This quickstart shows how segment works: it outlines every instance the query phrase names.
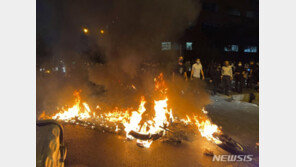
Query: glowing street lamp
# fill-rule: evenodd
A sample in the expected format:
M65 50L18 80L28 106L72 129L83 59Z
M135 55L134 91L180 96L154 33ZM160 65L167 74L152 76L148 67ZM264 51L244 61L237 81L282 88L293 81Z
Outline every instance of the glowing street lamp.
M88 29L87 28L83 28L83 31L86 35L88 33Z

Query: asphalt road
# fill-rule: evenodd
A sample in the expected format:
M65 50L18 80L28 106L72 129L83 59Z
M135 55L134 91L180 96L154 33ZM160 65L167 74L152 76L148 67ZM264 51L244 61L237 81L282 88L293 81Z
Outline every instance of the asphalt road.
M127 141L124 136L108 133L104 133L94 130L74 125L64 125L64 139L68 149L66 166L73 167L88 167L107 166L113 167L117 166L130 167L149 167L153 166L166 167L177 167L182 166L186 167L203 166L213 166L217 167L222 166L259 166L259 151L256 147L256 143L259 139L259 107L249 103L231 102L226 101L222 96L211 97L213 102L206 107L213 122L223 127L223 132L229 135L234 139L243 145L254 158L251 162L213 162L211 156L204 155L205 149L211 150L216 155L231 154L216 145L209 142L200 136L196 136L194 140L190 142L183 142L180 144L165 143L160 140L153 142L150 148L142 148L137 146L135 141Z

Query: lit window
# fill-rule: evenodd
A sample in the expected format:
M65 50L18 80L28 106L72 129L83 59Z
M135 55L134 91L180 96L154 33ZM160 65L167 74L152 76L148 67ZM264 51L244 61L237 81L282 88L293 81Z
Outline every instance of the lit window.
M192 50L192 44L194 43L190 42L186 42L186 50Z
M257 51L257 47L255 46L249 46L245 48L244 51L244 52L249 53L256 53Z
M171 42L162 42L162 49L160 50L171 50Z
M225 47L224 46L224 51L229 52L238 52L238 45L229 45Z

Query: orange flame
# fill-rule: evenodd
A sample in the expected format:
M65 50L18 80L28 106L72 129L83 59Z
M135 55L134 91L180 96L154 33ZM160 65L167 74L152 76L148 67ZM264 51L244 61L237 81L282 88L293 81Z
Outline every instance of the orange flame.
M108 128L108 122L114 123L116 128L114 128L115 132L121 130L119 125L123 126L126 134L126 138L131 139L135 138L129 134L131 131L149 136L161 133L165 135L164 129L170 125L170 123L175 121L172 109L168 108L167 88L163 78L162 72L158 77L154 78L155 84L155 91L157 95L160 100L154 100L154 117L151 119L144 122L142 120L142 116L146 111L145 106L146 102L144 97L142 97L139 105L138 110L130 112L129 109L125 111L117 108L113 111L109 112L96 114L95 112L92 112L89 106L86 102L81 102L80 91L74 91L75 101L74 105L71 107L66 109L62 108L59 112L54 115L50 117L45 115L44 111L39 117L39 119L47 119L49 118L66 122L70 122L75 123L77 119L81 121L98 120L104 120L103 125ZM210 141L220 145L221 141L213 136L214 133L222 133L222 132L217 125L211 123L210 119L206 119L202 121L196 116L194 116L194 123L192 123L192 120L187 114L185 118L179 120L186 125L195 125L203 137ZM141 144L144 147L149 148L153 141L154 140L143 140L137 139L137 143ZM101 108L98 104L96 107L97 111L101 112ZM202 111L206 114L208 112L203 109Z

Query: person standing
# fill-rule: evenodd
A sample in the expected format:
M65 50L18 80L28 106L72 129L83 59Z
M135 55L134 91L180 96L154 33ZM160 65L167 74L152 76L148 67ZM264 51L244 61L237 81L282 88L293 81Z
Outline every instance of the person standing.
M247 85L249 89L250 88L253 89L255 84L254 82L255 82L254 72L255 70L255 66L253 61L251 61L249 67L249 73L247 81Z
M183 61L184 59L181 55L178 59L176 66L173 72L173 82L175 80L176 76L180 76L184 74L183 73L184 68Z
M204 79L204 74L201 62L200 63L200 59L198 59L197 58L196 63L195 62L192 66L190 78L191 80L196 79L200 79L204 80L205 78ZM202 75L202 79L201 77Z
M243 86L245 82L244 79L244 73L245 73L243 65L242 67L242 62L239 62L237 67L235 71L235 88L238 93L242 93Z
M186 61L184 65L184 69L183 67L184 71L184 75L183 73L185 80L186 81L187 81L191 70L191 66L190 61Z
M210 71L210 82L212 86L213 90L213 93L215 96L219 87L221 72L221 71L218 65L215 64L211 66Z
M225 61L225 66L222 67L221 76L223 86L225 94L225 95L229 96L229 92L231 85L231 81L233 77L232 67L230 65L228 61Z

